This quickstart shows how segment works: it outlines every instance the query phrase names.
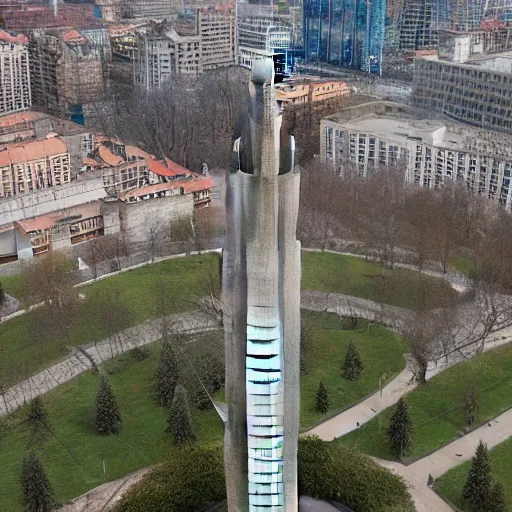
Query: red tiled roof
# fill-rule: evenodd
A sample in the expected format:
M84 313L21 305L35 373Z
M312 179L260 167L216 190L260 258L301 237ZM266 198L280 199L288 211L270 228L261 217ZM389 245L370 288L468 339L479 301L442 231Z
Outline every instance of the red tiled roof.
M170 170L175 172L177 176L178 175L184 174L186 175L190 175L194 176L194 173L193 173L187 169L166 157L165 160L166 165Z
M154 158L154 156L135 146L130 145L126 145L125 148L126 154L128 158L136 157L143 158L149 160Z
M27 111L26 112L22 112L8 115L0 118L0 128L6 128L11 126L15 126L20 124L28 122L32 122L38 119L45 119L49 115L41 112Z
M9 157L9 152L6 150L2 150L4 151L0 151L0 167L9 166L11 162L10 155Z
M55 155L67 153L67 147L65 141L59 137L54 137L47 139L6 145L6 150L0 152L0 157L6 166L8 163L16 164L23 163L41 159Z
M18 34L17 36L13 36L4 30L0 30L0 41L3 41L9 43L15 43L28 44L29 40L26 36L22 34Z
M92 158L86 157L85 156L82 160L82 163L85 165L89 165L93 167L102 167L102 164L98 162Z
M76 30L73 29L68 32L64 33L63 37L62 35L63 40L67 43L80 45L84 44L88 44L89 42L81 33Z
M100 157L107 165L112 166L116 166L124 163L124 159L121 157L112 153L105 145L99 145L98 152Z
M48 214L17 222L18 225L27 233L35 231L43 231L56 226L59 220L68 217L76 215L81 215L81 218L76 221L85 220L89 218L96 217L101 215L101 207L99 201L81 205L71 208Z
M140 197L149 194L177 189L183 187L186 194L197 192L211 188L213 185L212 179L208 175L206 178L202 177L194 179L175 180L165 183L161 183L145 187L135 189L121 193L119 197L122 200L126 200L133 197Z

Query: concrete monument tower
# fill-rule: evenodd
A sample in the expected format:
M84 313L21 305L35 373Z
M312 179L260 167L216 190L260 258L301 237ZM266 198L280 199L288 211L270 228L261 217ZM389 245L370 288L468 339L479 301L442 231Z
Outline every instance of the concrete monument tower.
M224 314L226 361L226 398L228 409L225 431L225 466L229 512L298 512L297 479L297 453L299 418L300 267L300 244L296 239L300 176L293 172L294 139L286 133L274 94L274 71L272 59L265 59L253 63L248 116L235 137L232 169L228 176L226 205L227 217L227 234L223 257L222 299Z

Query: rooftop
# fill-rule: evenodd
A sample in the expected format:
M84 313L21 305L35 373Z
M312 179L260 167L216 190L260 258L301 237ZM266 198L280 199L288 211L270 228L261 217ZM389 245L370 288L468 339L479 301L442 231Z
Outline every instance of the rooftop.
M28 44L29 40L26 36L22 34L18 34L17 36L14 36L10 34L4 30L0 29L0 42L11 43Z
M60 137L52 137L47 139L10 144L6 145L2 152L0 149L0 166L23 163L41 159L60 154L67 153L67 148L65 140Z

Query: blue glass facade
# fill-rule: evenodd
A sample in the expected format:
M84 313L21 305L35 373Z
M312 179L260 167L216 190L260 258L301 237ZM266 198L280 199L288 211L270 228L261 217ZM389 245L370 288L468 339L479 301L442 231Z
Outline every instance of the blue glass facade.
M305 54L306 60L321 62L368 71L374 73L381 73L386 17L386 10L387 0L304 0L304 34Z

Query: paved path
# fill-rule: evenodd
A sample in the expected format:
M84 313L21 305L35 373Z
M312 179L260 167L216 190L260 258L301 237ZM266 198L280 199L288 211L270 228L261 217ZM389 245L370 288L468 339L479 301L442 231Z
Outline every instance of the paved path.
M490 449L505 441L512 436L512 410L508 410L490 422L462 437L431 454L407 466L396 462L377 460L381 465L402 476L409 486L409 490L416 504L417 512L452 512L451 508L431 489L427 485L429 473L436 479L453 468L472 458L480 440L484 441Z
M35 397L44 394L93 367L91 360L97 365L103 362L126 352L137 346L149 344L161 338L161 319L154 319L125 330L119 333L111 340L107 339L81 347L63 361L52 366L8 389L0 398L0 416L14 411ZM179 332L190 333L199 332L218 328L218 324L205 314L198 311L194 311L186 313L169 315L169 321Z

